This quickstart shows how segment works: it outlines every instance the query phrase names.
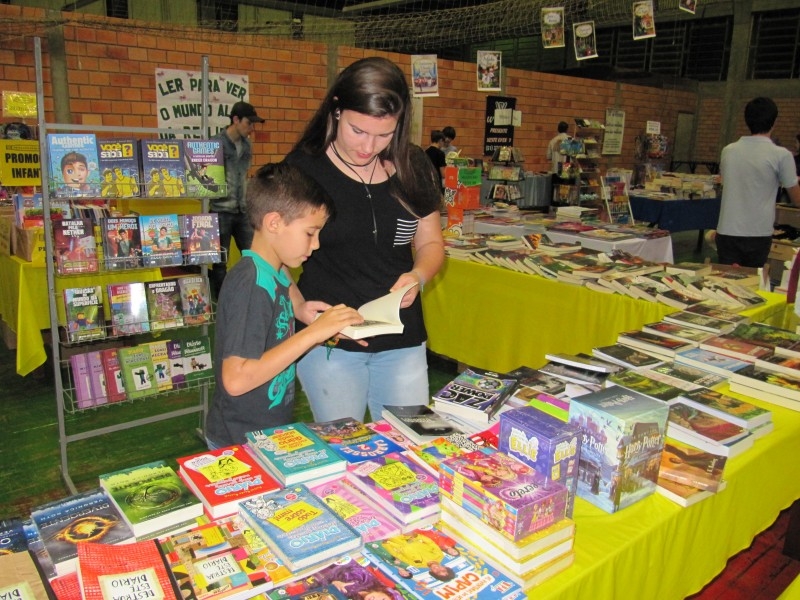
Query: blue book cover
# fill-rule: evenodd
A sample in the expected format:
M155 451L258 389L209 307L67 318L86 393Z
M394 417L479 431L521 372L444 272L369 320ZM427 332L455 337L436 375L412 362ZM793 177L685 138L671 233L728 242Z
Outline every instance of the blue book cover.
M376 458L394 452L403 452L404 448L387 438L374 431L361 422L350 417L324 422L307 423L307 426L326 442L343 458L352 464Z
M141 242L142 260L143 267L156 267L182 265L183 261L182 246L180 236L179 218L177 214L164 214L162 215L143 215L139 217Z
M195 213L195 214L180 215L182 245L186 259L186 263L191 265L217 263L221 261L221 254L219 234L219 218L217 213Z
M179 140L141 140L140 150L142 169L142 177L144 184L144 196L149 197L158 197L177 198L186 196L185 168L183 154L183 141Z
M187 187L187 197L223 197L227 195L224 156L220 140L208 139L201 140L193 139L187 139L183 141L184 147L184 153L185 175Z
M96 138L95 134L85 133L76 134L70 133L48 133L47 140L49 163L50 191L56 197L98 197L100 193L100 174L98 166L98 154Z
M347 463L325 442L303 423L295 423L287 425L250 432L246 434L248 446L252 449L255 456L268 470L287 486L297 483L308 481L333 474L345 472Z
M666 403L620 386L615 386L574 398L570 402L569 421L582 429L577 495L608 512L613 513L655 492L662 450L664 446L669 407Z
M362 545L361 535L302 483L244 500L240 504L240 515L258 534L278 557L293 571L305 568L359 550Z
M25 535L28 549L33 555L41 570L48 579L54 579L57 575L55 566L45 547L40 534L36 526L30 518L23 520L23 528Z
M118 198L138 197L141 193L140 189L141 177L139 151L139 141L133 138L122 138L118 139L97 139L99 159L99 166L101 181L100 196Z
M24 524L22 520L17 518L0 519L0 555L3 554L28 551L28 547L24 528Z

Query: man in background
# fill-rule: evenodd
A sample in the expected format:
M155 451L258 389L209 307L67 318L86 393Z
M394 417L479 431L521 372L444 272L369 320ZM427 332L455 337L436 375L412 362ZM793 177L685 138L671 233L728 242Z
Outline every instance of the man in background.
M775 205L779 187L784 187L790 201L800 207L800 188L792 154L785 148L776 145L770 137L778 115L777 105L770 98L760 97L752 100L745 107L745 121L751 133L728 145L722 150L720 164L720 180L723 185L720 215L715 239L720 263L760 268L767 262L771 246L775 215Z
M254 130L254 124L262 123L266 120L258 116L252 104L241 101L234 104L229 115L231 123L213 138L220 140L224 156L227 189L225 197L211 199L210 211L218 213L220 240L224 260L228 260L232 237L240 251L250 248L253 236L253 229L248 220L245 203L245 195L247 174L252 162L252 151L249 137ZM214 263L209 275L212 297L217 298L227 272L226 262Z
M442 149L446 158L451 152L458 153L459 150L453 143L456 137L456 130L451 126L447 126L442 129L442 131L444 138L444 146Z
M436 171L440 177L440 188L442 192L444 191L443 184L445 173L446 164L445 155L442 149L444 145L444 135L442 131L438 130L433 130L430 137L431 141L430 145L425 151Z
M563 156L560 152L561 145L563 141L569 138L568 131L569 126L568 123L564 121L559 121L557 129L558 133L548 144L546 154L546 158L551 164L550 172L553 173L558 174L559 170L559 163L563 161Z

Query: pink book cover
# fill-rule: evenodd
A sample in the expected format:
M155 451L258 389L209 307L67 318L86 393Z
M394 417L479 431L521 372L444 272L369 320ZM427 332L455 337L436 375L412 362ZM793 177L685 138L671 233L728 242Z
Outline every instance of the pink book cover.
M365 543L382 539L401 533L401 525L389 515L380 509L345 479L321 483L310 487L311 491L320 498L333 510L359 533Z
M375 432L391 440L406 450L410 448L413 442L386 420L382 419L367 424L367 426Z
M119 402L126 399L126 394L119 361L117 348L106 348L101 351L101 356L105 374L106 390L109 402Z
M108 403L108 398L107 389L101 352L100 350L86 352L87 361L89 369L90 381L91 388L94 401L94 405L99 405Z
M75 393L76 406L80 409L87 408L93 405L93 400L91 386L91 380L87 358L85 353L75 354L70 357L70 362Z

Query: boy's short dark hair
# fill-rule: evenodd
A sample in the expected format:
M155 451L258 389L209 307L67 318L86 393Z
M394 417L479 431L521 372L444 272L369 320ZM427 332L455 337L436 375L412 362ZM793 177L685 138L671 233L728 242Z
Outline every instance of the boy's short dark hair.
M246 196L247 215L252 225L256 230L260 229L264 217L267 213L277 212L287 224L313 210L324 208L330 220L335 214L335 207L328 193L313 179L297 167L284 162L266 164L259 168L252 179L248 181Z
M451 126L447 126L443 128L442 132L445 138L447 138L451 141L453 141L456 137L456 130Z
M443 140L444 140L445 137L442 131L438 130L432 130L430 138L432 143L434 144L438 143Z
M749 101L745 108L745 121L752 135L768 133L773 127L778 115L778 107L772 99L765 97L759 97Z
M75 151L71 151L62 156L61 163L61 167L62 171L68 165L77 163L81 163L88 166L88 161L85 155Z
M569 125L568 123L564 121L559 121L557 129L559 134L560 133L564 133L568 131Z

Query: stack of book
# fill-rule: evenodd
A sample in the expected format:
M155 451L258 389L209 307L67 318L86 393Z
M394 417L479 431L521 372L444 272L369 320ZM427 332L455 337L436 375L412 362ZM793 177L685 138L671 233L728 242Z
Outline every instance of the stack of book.
M460 432L454 425L443 418L428 405L401 406L397 405L384 405L381 416L415 444L420 444L444 436Z
M658 475L656 492L683 506L688 506L723 490L726 484L723 478L724 468L728 457L715 452L702 450L692 445L667 437L665 443Z
M486 426L503 406L508 398L512 395L518 380L509 374L503 374L476 368L467 368L433 395L434 409L438 412L445 413Z

